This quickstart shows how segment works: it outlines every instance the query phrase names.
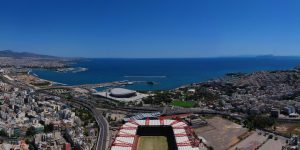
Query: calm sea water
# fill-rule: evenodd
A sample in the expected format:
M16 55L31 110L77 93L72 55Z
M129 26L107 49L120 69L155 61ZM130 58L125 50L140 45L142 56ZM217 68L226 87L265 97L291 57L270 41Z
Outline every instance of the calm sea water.
M126 88L138 90L159 90L176 88L182 85L209 80L220 77L227 73L238 72L243 72L247 73L255 71L266 70L271 70L290 69L296 66L300 65L300 57L253 57L251 58L208 58L186 59L88 59L79 61L73 66L78 67L84 67L89 69L88 71L76 73L61 73L53 71L41 70L34 70L33 72L42 78L70 85L93 83L100 83L105 82L126 80L133 81L154 81L160 83L154 85L142 84L138 84L126 86Z

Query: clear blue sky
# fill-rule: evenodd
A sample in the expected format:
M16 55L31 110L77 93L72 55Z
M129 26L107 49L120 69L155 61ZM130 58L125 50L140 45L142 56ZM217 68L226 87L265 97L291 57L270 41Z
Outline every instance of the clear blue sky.
M300 0L294 0L104 0L93 1L89 0L15 0L0 0L0 49L9 49L19 51L24 51L61 56L106 57L204 57L227 56L273 54L278 55L300 55Z

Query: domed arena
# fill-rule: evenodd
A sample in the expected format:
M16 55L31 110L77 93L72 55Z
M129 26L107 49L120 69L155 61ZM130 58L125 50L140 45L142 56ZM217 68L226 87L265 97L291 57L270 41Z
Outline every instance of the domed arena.
M109 95L110 93L110 96L118 98L129 98L135 96L136 96L136 91L126 89L122 88L113 88L112 90L111 88Z

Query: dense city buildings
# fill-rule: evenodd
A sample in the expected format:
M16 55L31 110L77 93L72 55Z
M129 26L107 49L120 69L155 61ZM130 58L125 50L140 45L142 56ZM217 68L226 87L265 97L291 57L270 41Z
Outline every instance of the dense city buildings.
M60 98L55 96L36 92L36 90L29 87L23 88L23 86L15 84L5 83L5 76L1 82L0 80L0 106L0 124L1 136L4 137L4 141L8 141L0 145L1 149L10 149L14 147L34 147L37 149L49 149L56 150L71 147L78 149L87 150L92 149L97 143L97 136L98 129L97 124L94 120L86 122L87 120L83 116L88 115L89 112L84 108L60 101ZM26 139L26 144L22 141Z
M299 115L300 105L298 101L299 95L298 89L300 76L299 68L282 71L266 71L247 74L239 73L230 73L223 77L205 82L186 85L175 89L151 91L137 91L124 88L125 85L140 84L150 84L146 81L117 81L105 83L74 85L66 85L43 79L29 72L31 68L16 66L5 66L0 69L0 148L5 150L16 149L26 150L41 149L61 150L76 149L82 150L131 149L143 149L158 146L167 149L196 149L200 150L213 149L219 150L228 149L246 149L250 147L262 150L270 150L273 144L278 149L297 149L299 145L298 138L300 134L297 132L300 121ZM104 88L104 91L97 91L96 88ZM164 130L166 134L157 134ZM60 68L64 74L65 69ZM218 137L229 137L224 139Z

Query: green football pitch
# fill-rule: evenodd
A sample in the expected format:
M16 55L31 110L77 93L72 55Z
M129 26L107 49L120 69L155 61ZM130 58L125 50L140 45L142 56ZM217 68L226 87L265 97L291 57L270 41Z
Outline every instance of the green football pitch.
M138 141L137 150L168 150L168 147L167 138L163 136L141 136Z

